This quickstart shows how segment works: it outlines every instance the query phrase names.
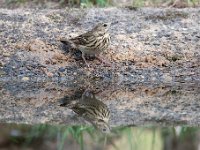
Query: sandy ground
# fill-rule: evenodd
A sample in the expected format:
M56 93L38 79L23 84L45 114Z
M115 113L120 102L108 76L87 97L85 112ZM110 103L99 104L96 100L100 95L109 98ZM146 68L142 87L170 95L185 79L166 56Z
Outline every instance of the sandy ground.
M81 10L77 9L53 10L25 10L19 9L13 10L1 9L0 12L0 33L1 38L0 45L1 48L0 53L1 76L9 76L21 78L26 77L34 78L39 76L54 77L75 77L79 78L80 74L89 77L100 76L104 78L111 75L113 73L119 77L125 77L133 75L133 72L140 70L144 75L146 70L155 73L160 73L159 78L169 79L174 76L185 76L189 75L191 78L189 82L198 80L196 76L199 72L200 58L200 21L199 9L156 9L146 8L135 11L127 9L107 8L105 9L85 9ZM102 54L104 58L108 60L112 63L112 67L106 67L95 60L89 62L91 66L89 69L83 62L79 51L72 51L68 48L63 46L58 39L61 37L73 37L85 32L93 27L98 22L114 22L115 24L110 28L110 32L112 39L112 44L108 50ZM160 71L152 71L152 69L158 70ZM166 72L169 74L164 74Z

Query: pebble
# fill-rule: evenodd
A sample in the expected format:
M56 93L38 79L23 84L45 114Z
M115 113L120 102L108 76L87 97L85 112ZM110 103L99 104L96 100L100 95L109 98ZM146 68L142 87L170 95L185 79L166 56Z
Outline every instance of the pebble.
M2 67L6 64L5 63L4 64L1 60L0 63L0 67Z
M9 57L10 55L10 53L4 52L3 55L5 57Z
M29 81L29 77L24 77L23 76L22 81Z
M49 72L46 72L46 75L49 77L53 77L53 73Z
M158 46L160 45L160 42L158 41L156 41L152 43L153 45Z
M60 72L64 72L65 70L66 69L62 67L58 69L59 71Z
M6 75L6 72L2 70L0 70L0 76Z
M164 82L169 83L173 82L172 81L172 77L170 76L171 75L167 73L163 75Z

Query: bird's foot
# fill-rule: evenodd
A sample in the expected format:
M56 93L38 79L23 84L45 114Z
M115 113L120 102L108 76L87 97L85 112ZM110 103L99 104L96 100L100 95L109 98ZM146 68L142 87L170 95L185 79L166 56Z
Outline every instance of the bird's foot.
M85 58L85 55L82 51L82 58L84 61L87 67L89 68L90 66L87 62Z

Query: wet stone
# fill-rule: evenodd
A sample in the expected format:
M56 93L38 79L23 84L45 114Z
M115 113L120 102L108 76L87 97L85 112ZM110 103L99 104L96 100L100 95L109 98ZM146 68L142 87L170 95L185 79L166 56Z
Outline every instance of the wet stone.
M76 51L74 52L75 60L82 60L82 55L81 51Z
M65 68L62 67L58 69L60 73L61 72L65 72Z
M160 42L158 41L156 41L152 43L153 45L158 46L160 45Z
M0 69L0 76L2 76L6 75L6 72Z

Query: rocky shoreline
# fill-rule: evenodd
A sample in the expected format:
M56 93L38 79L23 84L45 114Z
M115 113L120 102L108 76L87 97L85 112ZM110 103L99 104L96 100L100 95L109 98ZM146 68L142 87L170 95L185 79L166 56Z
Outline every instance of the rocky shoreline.
M62 10L46 9L16 9L12 10L6 9L0 9L0 91L1 98L0 117L0 122L10 122L34 124L40 123L65 124L77 124L79 121L73 121L73 113L69 110L65 108L60 108L57 104L57 100L66 95L72 95L76 90L83 89L88 89L96 93L100 100L110 107L111 115L111 126L130 125L144 125L150 123L175 125L180 124L195 126L200 125L199 106L200 94L199 96L200 74L200 8L195 8L175 9L145 8L133 10L118 8L69 9L60 9ZM80 52L71 50L59 42L59 37L73 37L90 29L98 22L107 22L109 21L116 22L110 29L112 44L109 50L102 55L112 63L112 67L107 67L90 57L89 60L90 68L86 67L81 58Z

